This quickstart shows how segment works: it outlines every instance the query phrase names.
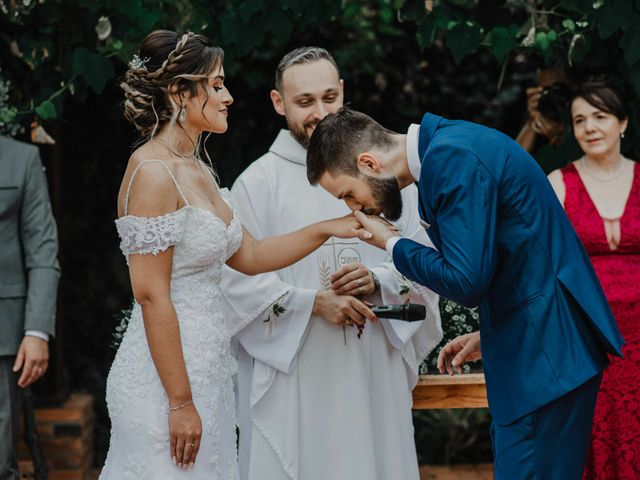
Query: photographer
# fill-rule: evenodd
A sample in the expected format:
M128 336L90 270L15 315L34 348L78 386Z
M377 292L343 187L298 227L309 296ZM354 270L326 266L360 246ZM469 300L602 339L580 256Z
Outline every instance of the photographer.
M562 140L566 127L565 122L567 103L571 92L569 86L562 80L557 80L545 86L539 86L526 89L529 118L515 140L526 150L530 153L534 153L545 143L555 146L559 145Z

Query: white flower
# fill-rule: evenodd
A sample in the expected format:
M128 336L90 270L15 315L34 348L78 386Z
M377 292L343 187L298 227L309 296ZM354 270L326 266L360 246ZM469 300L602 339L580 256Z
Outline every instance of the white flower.
M526 47L530 46L534 43L536 31L535 26L532 26L524 39L522 40L521 45Z
M98 20L95 30L97 34L99 40L102 41L106 40L111 34L112 30L112 26L109 18L105 16L101 16Z

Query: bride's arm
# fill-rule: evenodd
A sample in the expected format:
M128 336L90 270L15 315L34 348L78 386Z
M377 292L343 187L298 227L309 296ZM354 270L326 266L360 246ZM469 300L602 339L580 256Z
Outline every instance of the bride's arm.
M134 297L141 307L147 341L152 359L168 398L167 413L169 417L170 439L170 451L172 459L180 467L185 468L194 462L199 447L202 428L200 417L192 401L192 394L183 354L179 324L176 312L170 297L170 282L173 258L173 247L156 255L133 255L129 257L131 279ZM194 444L194 447L186 447L187 444ZM182 407L174 411L168 409Z
M266 238L258 241L243 227L243 239L240 249L226 262L229 266L247 275L253 275L284 268L298 261L319 247L332 236L343 238L350 238L357 237L365 233L352 215L316 223L290 233Z
M169 418L170 440L170 452L175 464L185 468L194 462L199 446L202 429L200 418L192 402L192 394L188 375L185 364L177 315L170 296L172 266L173 262L173 246L156 254L134 254L128 256L130 278L134 297L141 307L146 336L151 356L167 396L169 404L166 411ZM178 197L173 183L162 166L149 164L145 166L137 173L129 201L129 214L138 217L154 218L176 210L178 203ZM170 407L182 407L174 411L169 411ZM193 447L184 447L189 443L194 443Z
M192 395L183 355L179 325L176 312L170 297L170 280L173 257L173 246L167 250L156 255L133 255L129 256L130 271L133 293L137 303L141 306L145 330L150 352L168 398L170 406L175 406L191 400Z
M284 268L298 261L315 250L331 237L348 238L358 237L362 239L367 239L368 232L364 231L361 226L351 214L346 216L316 223L290 233L266 238L258 241L243 227L243 237L241 247L227 262L229 266L247 275L253 275Z

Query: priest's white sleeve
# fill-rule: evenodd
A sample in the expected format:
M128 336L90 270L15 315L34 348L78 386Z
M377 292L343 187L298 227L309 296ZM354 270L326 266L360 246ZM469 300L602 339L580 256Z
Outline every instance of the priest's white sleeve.
M403 357L412 372L411 377L413 381L417 381L417 371L419 366L426 357L440 341L443 335L439 310L439 296L432 291L407 279L395 269L391 257L388 261L370 270L379 278L380 290L367 299L375 304L402 304L407 302L424 304L426 308L426 315L425 320L418 322L407 322L399 320L380 319L388 339L392 346L403 351ZM403 189L403 209L402 224L397 225L401 228L403 238L409 238L425 245L433 247L432 242L419 222L418 207L418 193L415 187L411 186Z
M317 291L313 289L298 288L281 280L280 276L274 272L251 276L247 276L226 266L222 278L222 290L227 311L226 316L229 330L250 356L274 368L289 374L295 364L296 355L304 341L311 317ZM253 178L242 175L232 187L232 198L243 225L257 239L261 239L269 235L267 222L274 222L277 217L269 211L270 200L268 196L268 188L252 185Z
M226 302L232 313L245 326L234 334L236 338L250 356L282 372L289 374L295 365L295 359L307 333L317 290L296 288L285 284L271 274L266 278L247 277L234 280L228 275L223 289Z

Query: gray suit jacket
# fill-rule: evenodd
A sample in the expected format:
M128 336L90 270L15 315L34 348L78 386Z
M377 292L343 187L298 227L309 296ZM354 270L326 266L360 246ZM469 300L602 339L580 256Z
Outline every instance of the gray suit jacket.
M57 259L58 247L56 226L50 205L46 180L37 147L0 136L0 355L15 355L26 330L39 330L54 335L56 295L60 271Z

